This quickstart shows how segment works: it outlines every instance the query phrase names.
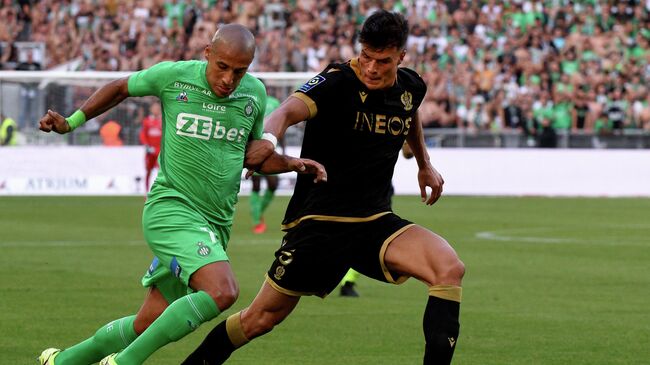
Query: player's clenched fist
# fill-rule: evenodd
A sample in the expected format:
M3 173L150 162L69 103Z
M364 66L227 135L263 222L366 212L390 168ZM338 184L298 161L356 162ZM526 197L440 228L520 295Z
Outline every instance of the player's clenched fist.
M65 118L56 112L48 109L47 113L40 119L39 124L39 128L40 130L48 133L52 131L60 134L64 134L71 131L71 128Z

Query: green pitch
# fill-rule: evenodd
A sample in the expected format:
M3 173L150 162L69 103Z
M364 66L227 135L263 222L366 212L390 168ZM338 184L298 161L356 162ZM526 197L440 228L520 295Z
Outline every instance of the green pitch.
M643 364L650 359L650 199L585 199L445 197L433 207L424 207L416 196L395 198L395 211L445 236L455 247L467 266L461 316L461 335L455 357L455 364ZM138 281L152 259L141 235L140 218L143 198L18 198L0 198L0 364L33 364L40 351L49 346L64 347L85 338L110 320L136 312L145 294ZM422 349L421 320L427 289L413 278L399 288L362 278L358 283L359 299L339 298L336 292L327 299L304 298L294 314L271 334L257 340L234 355L229 364L315 365L320 364L420 364ZM281 236L278 227L287 198L277 198L265 219L271 228L265 235L252 235L247 199L241 198L229 251L242 291L233 311L244 307L255 295ZM159 351L147 364L177 364L198 344L217 319L186 338Z

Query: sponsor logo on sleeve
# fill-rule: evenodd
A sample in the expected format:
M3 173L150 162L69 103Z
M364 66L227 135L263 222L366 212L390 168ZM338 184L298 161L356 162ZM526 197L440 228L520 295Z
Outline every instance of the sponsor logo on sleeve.
M178 101L187 103L188 101L187 93L185 91L181 91L177 97L176 95L176 100Z

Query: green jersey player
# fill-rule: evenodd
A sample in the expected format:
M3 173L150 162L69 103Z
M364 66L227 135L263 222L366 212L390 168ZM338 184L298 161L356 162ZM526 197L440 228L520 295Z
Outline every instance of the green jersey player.
M146 201L142 218L144 236L155 257L141 282L148 288L148 295L137 314L113 321L102 327L91 338L64 350L46 349L39 358L41 365L90 364L94 363L127 365L142 364L154 351L168 343L180 339L231 306L238 297L238 289L226 253L243 165L267 173L293 171L316 174L316 179L326 179L323 167L312 160L288 158L274 153L270 159L256 160L256 153L269 149L266 142L261 142L266 101L266 92L261 82L246 72L254 57L255 43L253 35L241 25L221 26L205 50L206 61L164 62L120 80L116 80L99 89L68 119L51 110L40 120L40 130L67 133L91 118L101 114L130 96L154 95L160 99L163 111L163 134L160 158L160 171ZM272 136L266 138L277 144Z

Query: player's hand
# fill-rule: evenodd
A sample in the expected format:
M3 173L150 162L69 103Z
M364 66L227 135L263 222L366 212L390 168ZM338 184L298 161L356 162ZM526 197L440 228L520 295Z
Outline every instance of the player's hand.
M149 145L145 145L145 150L146 154L154 154L155 152L155 148L153 146Z
M327 173L323 165L313 160L309 159L300 158L296 158L289 161L289 166L293 172L294 171L300 174L311 174L315 175L314 183L323 182L327 182Z
M420 188L422 201L429 205L433 205L440 197L442 193L443 189L444 180L439 172L429 164L427 166L420 169L418 173L418 180ZM431 188L431 195L427 198L427 187Z
M323 182L327 182L327 173L323 165L313 160L309 159L295 158L291 158L288 162L288 168L292 171L294 171L300 174L311 174L315 175L314 183ZM250 168L246 170L245 179L249 179L256 171Z
M64 134L70 132L71 128L65 118L56 112L48 109L47 113L40 119L39 124L39 129L47 133L53 131L60 134Z
M244 165L253 167L258 168L274 151L273 145L270 141L264 140L251 140L247 145Z

